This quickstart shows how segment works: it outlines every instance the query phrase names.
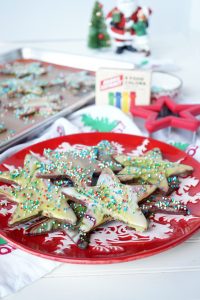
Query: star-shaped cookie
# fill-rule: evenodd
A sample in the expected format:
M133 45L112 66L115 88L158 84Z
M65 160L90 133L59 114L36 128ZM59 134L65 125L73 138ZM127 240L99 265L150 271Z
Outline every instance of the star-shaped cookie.
M118 155L114 156L117 161L125 167L123 170L118 173L118 178L123 181L131 180L135 178L141 178L146 182L156 186L165 192L167 192L169 187L167 178L172 175L177 175L192 171L193 169L192 167L187 165L176 163L171 162L162 159L162 154L159 149L155 148L144 155L138 157L122 155Z
M45 216L49 218L54 218L59 220L63 220L69 224L75 225L77 220L76 215L70 207L65 196L62 194L61 187L57 186L51 184L50 180L41 179L36 177L37 167L38 169L38 164L36 163L33 168L34 169L33 174L28 176L28 180L24 184L24 180L27 173L21 173L18 182L22 186L17 186L5 188L6 187L0 187L0 194L5 196L10 200L17 203L17 207L9 220L9 225L13 225L17 223L21 223L33 218L37 217L39 215Z
M0 73L3 74L10 75L14 75L19 78L21 78L28 75L34 75L36 76L41 75L47 72L47 70L41 65L42 64L37 62L27 63L19 63L17 62L13 64L6 64L4 68L0 69Z
M5 132L6 130L7 132L7 129L5 125L6 124L0 123L0 134Z
M72 73L66 76L65 79L66 86L75 93L79 92L80 91L87 92L93 90L95 85L95 76L90 74L90 72L86 71L79 71L81 72Z
M60 221L53 218L43 218L43 219L36 223L26 228L25 233L27 235L38 235L45 234L56 231L63 231L79 248L83 249L87 248L87 247L89 243L89 234L85 234L81 232L76 228L75 227L68 224L64 221Z
M84 188L80 187L75 188L71 187L67 188L63 188L63 192L66 196L74 201L79 202L86 206L87 208L86 212L81 222L79 229L83 232L88 232L108 220L116 220L121 221L125 223L130 227L140 231L146 230L147 226L147 221L143 214L139 208L138 203L138 197L136 193L131 186L121 184L120 182L111 170L105 167L102 172L97 183L97 186Z
M19 96L20 98L24 95L29 94L42 95L43 93L43 89L40 87L33 84L32 80L30 80L30 77L28 77L21 79L15 78L11 78L0 81L0 95L3 96L7 95L10 99L11 98L17 97L19 101ZM9 103L5 103L4 106L9 108Z
M49 233L55 231L61 231L65 232L66 235L70 237L70 238L79 248L83 249L87 248L89 241L89 234L87 234L80 232L77 226L70 225L65 222L67 221L63 221L52 218L43 217L42 219L35 223L30 226L26 227L25 232L25 234L30 235L39 235ZM87 208L82 205L78 203L72 202L71 201L70 206L72 208L76 215L78 220L82 219L85 213L86 209Z
M14 169L10 171L0 172L0 182L5 183L11 184L18 185L22 188L24 188L28 183L31 179L35 172L40 166L40 163L37 158L29 154L28 153L25 157L24 162L24 166L23 168L21 167Z
M43 154L49 159L50 163L42 163L37 176L41 178L68 178L74 182L75 184L80 185L80 184L84 186L91 185L93 173L101 173L101 167L100 163L97 159L97 149L87 149L80 150L71 150L64 152L55 151L48 149Z
M136 193L138 198L138 202L139 202L146 198L154 192L156 191L157 187L154 185L130 185L130 187L132 190L132 192Z
M123 167L112 158L112 155L114 155L114 150L112 145L109 141L105 140L102 140L101 142L97 144L94 148L98 149L98 153L97 157L100 162L102 163L102 167L108 167L112 170L115 171L120 171L122 168Z
M140 207L145 214L156 213L173 214L180 215L188 215L189 213L189 211L186 205L185 205L179 201L175 200L173 196L171 197L159 195L152 195L149 197L144 201L140 204Z

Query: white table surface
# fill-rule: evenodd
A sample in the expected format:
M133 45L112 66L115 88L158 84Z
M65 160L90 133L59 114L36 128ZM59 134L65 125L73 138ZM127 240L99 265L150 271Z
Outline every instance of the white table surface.
M125 263L106 265L88 265L62 264L52 272L31 285L25 288L13 295L7 297L8 300L43 299L53 300L58 299L71 299L75 300L82 299L94 300L111 299L131 299L159 299L166 300L170 299L195 300L200 300L200 291L199 287L200 279L200 231L188 240L176 247L157 255L143 259ZM180 68L175 73L182 78L184 84L181 98L186 99L190 102L200 103L200 87L199 83L200 73L199 63L200 51L200 39L196 36L180 36L175 36L152 39L152 46L155 59L171 59ZM0 53L23 46L29 46L44 49L65 51L70 53L95 56L99 58L117 59L119 61L127 61L131 62L131 54L120 56L116 56L110 51L97 53L86 48L83 41L62 41L64 42L38 43L30 43L0 44Z

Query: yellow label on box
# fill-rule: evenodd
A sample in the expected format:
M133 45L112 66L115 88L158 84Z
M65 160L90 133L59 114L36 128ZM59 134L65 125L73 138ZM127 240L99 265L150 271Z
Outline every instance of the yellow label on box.
M106 69L102 69L97 70L96 79L96 104L98 105L107 104L115 106L122 109L125 112L129 112L132 105L146 105L150 104L151 90L151 72L149 71L134 70Z

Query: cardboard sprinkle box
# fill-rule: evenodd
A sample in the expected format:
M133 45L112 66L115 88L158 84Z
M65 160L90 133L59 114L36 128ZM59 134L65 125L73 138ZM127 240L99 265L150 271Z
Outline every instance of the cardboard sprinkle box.
M132 69L131 70L117 69L108 69L102 68L97 71L96 78L96 105L112 105L117 107L121 109L125 112L129 112L131 107L135 105L146 105L150 104L151 90L151 72Z

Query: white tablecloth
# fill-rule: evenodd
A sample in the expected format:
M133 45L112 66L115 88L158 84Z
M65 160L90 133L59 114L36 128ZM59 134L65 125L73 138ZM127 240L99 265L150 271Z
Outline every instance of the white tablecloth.
M83 299L94 299L98 300L107 299L131 299L156 299L161 298L164 300L172 299L195 300L200 299L199 287L200 269L200 233L197 233L187 241L174 248L157 255L144 259L126 263L107 265L84 265L62 264L52 272L46 275L38 281L5 299L13 299L17 300L43 298L51 300L55 299L65 299L70 298L74 300ZM177 74L184 80L183 98L195 102L199 102L199 69L197 66L198 53L200 45L196 40L178 36L177 38L155 40L153 48L155 54L157 58L168 57L174 61L180 68ZM35 47L50 49L63 50L76 53L81 52L87 54L89 53L83 51L84 47L80 40L80 43L40 44L34 44ZM0 50L1 52L21 46L19 43L15 45L1 45ZM198 50L191 55L193 49ZM177 47L172 46L176 42ZM127 61L131 59L128 55Z

